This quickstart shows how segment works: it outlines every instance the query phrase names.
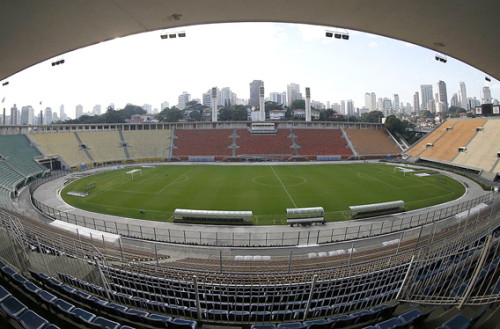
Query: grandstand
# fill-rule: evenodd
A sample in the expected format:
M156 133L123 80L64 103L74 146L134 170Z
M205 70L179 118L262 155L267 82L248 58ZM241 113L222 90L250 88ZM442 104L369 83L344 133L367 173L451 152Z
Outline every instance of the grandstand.
M479 168L486 171L491 171L498 172L500 168L495 168L498 158L498 153L500 150L498 143L500 139L500 120L496 119L489 119L484 124L481 130L476 133L469 143L460 146L466 147L466 151L458 153L452 162L458 165L462 165L472 167Z
M35 158L41 156L41 154L37 149L30 145L30 141L23 135L10 135L6 136L0 136L0 155L2 159L8 162L11 167L25 177L35 176L43 172L45 169L36 162Z
M58 155L65 164L66 162L66 168L72 167L78 165L90 163L92 160L86 152L82 149L78 140L73 132L54 132L48 133L41 132L43 133L32 133L28 136L44 155Z
M405 152L408 155L416 158L423 152L424 152L427 147L431 147L435 141L439 139L447 130L449 128L453 126L456 122L456 120L447 120L434 129L428 134L418 141L418 142Z
M485 123L485 119L477 119L473 120L459 120L445 130L443 132L439 138L433 141L433 146L425 149L424 151L420 153L419 157L425 159L431 159L441 161L451 162L455 156L459 154L459 148L467 145L477 132L476 128L481 127Z
M121 140L118 131L95 131L93 132L75 132L83 145L85 145L91 159L95 162L127 161L127 157L123 147L121 145Z
M126 144L126 148L131 159L140 160L140 159L149 160L164 160L170 157L171 139L172 135L170 129L157 129L153 130L122 130L123 140Z
M444 122L415 144L409 149L405 153L411 157L414 161L423 160L433 162L439 165L444 165L479 173L483 176L493 180L500 170L498 153L500 150L497 149L499 136L500 121L496 118L491 118L483 119L450 119Z
M173 155L175 157L198 156L207 156L228 157L232 155L232 150L231 146L233 142L233 129L193 129L189 130L185 129L176 129L175 131Z
M293 129L293 133L295 134L295 142L298 146L298 153L303 156L322 155L338 155L346 157L351 156L353 154L346 141L342 135L342 131L339 129Z
M294 149L292 147L292 141L290 135L290 130L286 129L278 129L276 134L251 134L248 129L236 129L237 139L237 144L236 155L240 156L251 155L285 156L291 156L296 154Z
M390 135L385 130L369 129L345 129L345 132L351 142L356 153L363 157L377 156L400 155L402 151L397 145Z

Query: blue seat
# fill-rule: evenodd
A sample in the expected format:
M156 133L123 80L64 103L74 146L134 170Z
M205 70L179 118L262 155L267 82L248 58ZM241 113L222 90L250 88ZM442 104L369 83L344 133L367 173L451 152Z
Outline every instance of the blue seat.
M74 305L62 299L56 299L56 300L52 302L58 309L66 313L70 313L75 307Z
M313 324L323 324L327 322L326 319L318 319L316 320L312 320L304 321L303 324L304 326L308 327L312 325Z
M172 321L172 317L156 314L148 314L148 316L144 318L143 319L144 322L151 325L155 327L166 327L167 320L168 321Z
M351 313L351 316L356 318L355 323L361 323L376 319L378 316L380 312L379 310L374 308L375 309L372 309L364 310L353 313Z
M33 295L36 295L40 290L41 292L41 288L36 285L30 281L28 281L22 285L22 288L28 292Z
M336 322L336 327L342 327L351 325L358 319L350 315L339 315L341 316L337 316L329 318L328 317L328 322L333 321L331 322Z
M149 313L145 311L129 308L125 313L127 318L131 320L136 321L145 322L145 319L148 317Z
M54 324L50 323L49 323L42 329L60 329L59 327Z
M0 286L0 302L1 302L11 296L10 292L6 290L3 286Z
M276 325L272 324L255 324L251 326L251 329L276 329Z
M255 321L260 322L271 321L272 319L272 313L269 311L255 311L250 313L250 321Z
M167 327L170 329L197 329L198 325L199 324L195 321L187 320L183 319L177 318L171 321L167 321Z
M291 323L284 323L278 324L277 329L297 329L304 328L304 325L300 322L295 322Z
M87 323L91 323L96 317L96 315L79 308L76 308L72 310L71 313L76 320L80 322Z
M448 329L465 329L469 328L470 324L470 320L465 317L465 316L461 314L457 314L456 316L442 324L441 328Z
M91 323L104 329L119 329L121 325L118 322L112 321L106 318L102 317L95 317L97 318L93 319Z
M37 294L42 300L48 303L50 303L54 301L57 297L50 293L45 290L42 290L37 293Z
M124 316L126 313L128 309L128 307L119 304L113 303L108 303L105 305L103 305L104 309L109 313L112 314L119 316Z
M250 321L250 312L248 311L232 310L234 311L229 311L228 315L229 321L247 322Z
M59 287L62 292L69 295L73 295L76 291L76 289L67 285L63 284Z
M28 310L24 312L18 317L18 322L26 329L40 329L45 328L48 323L48 321L31 310Z
M379 311L378 317L387 317L393 314L399 305L399 303L396 303L392 305L386 305L386 304L372 308L375 310Z
M387 320L376 324L375 327L375 328L380 329L397 329L404 328L404 326L400 321L398 318L391 318Z
M92 296L89 294L83 291L79 290L75 290L74 294L73 295L75 298L83 302L87 302Z
M12 276L12 280L16 282L17 284L21 285L27 282L29 282L30 281L23 276L17 273L16 273Z
M413 324L421 315L421 313L418 309L414 309L402 314L398 317L398 318L401 323L408 327L409 326Z
M325 320L324 322L320 322L312 323L307 326L308 329L329 329L333 327L337 324L335 321L327 321Z
M288 321L293 319L294 313L290 310L275 310L277 311L272 311L273 322L274 321Z
M211 320L220 321L227 321L228 319L228 311L224 310L210 309L211 310L207 310L206 315L207 315L207 319Z
M15 319L23 312L26 310L26 306L20 302L17 298L11 296L3 300L0 304L1 308L11 317Z
M0 268L0 272L3 274L5 274L4 277L9 278L9 277L12 278L17 272L8 266L5 266Z

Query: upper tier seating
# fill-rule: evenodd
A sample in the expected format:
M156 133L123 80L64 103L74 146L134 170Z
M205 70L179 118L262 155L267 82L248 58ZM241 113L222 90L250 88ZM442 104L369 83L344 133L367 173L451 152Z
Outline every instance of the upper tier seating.
M291 138L288 137L290 133L289 129L278 129L276 134L257 134L253 135L246 129L238 129L237 133L239 137L237 141L239 148L236 149L236 155L295 155L295 150L291 148L292 142Z
M350 156L352 153L346 141L342 136L342 131L339 129L294 129L293 132L296 136L295 139L295 143L301 147L298 149L299 155L345 155Z
M9 164L13 167L21 174L26 177L36 175L44 171L43 167L38 164L34 159L34 158L42 155L37 149L30 145L29 139L24 135L8 135L6 136L0 136L0 155L6 159Z
M127 149L131 159L164 159L169 158L172 132L170 129L158 130L123 130L122 133L124 140L128 145Z
M91 162L91 160L84 151L80 148L80 144L73 132L60 132L56 133L33 133L29 135L29 138L34 141L45 155L59 155L70 167L78 164L85 164Z
M482 126L485 122L484 118L479 120L458 120L454 126L450 129L446 130L438 140L434 141L434 146L430 148L425 149L420 155L421 158L451 162L458 153L458 148L467 145L471 139L476 133L476 128Z
M418 157L426 148L426 144L433 144L436 140L440 138L443 133L445 133L448 127L452 127L458 120L447 120L428 134L409 149L405 153L413 157Z
M488 171L492 171L498 159L497 154L500 150L499 142L500 140L500 120L490 119L484 123L482 131L478 131L476 135L471 140L468 145L462 145L458 147L467 146L466 152L459 152L453 161L453 163L479 168Z
M391 155L400 154L401 150L385 130L361 129L344 129L349 138L354 148L359 155Z
M175 132L176 139L174 141L175 148L173 151L173 156L231 156L232 152L231 148L233 129L198 129L192 130L176 129Z

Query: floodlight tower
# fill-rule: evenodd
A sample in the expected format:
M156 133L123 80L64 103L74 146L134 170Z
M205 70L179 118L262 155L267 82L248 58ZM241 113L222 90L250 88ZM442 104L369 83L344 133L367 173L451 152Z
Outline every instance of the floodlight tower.
M217 112L217 98L218 94L217 91L217 87L213 87L212 90L211 98L212 116L212 122L217 122L218 113Z
M264 88L265 87L261 86L259 88L259 121L265 121L265 111L264 94Z
M310 93L310 89L311 88L307 87L305 89L306 94L305 103L305 120L306 122L310 122L311 120L311 107L310 100L311 102Z

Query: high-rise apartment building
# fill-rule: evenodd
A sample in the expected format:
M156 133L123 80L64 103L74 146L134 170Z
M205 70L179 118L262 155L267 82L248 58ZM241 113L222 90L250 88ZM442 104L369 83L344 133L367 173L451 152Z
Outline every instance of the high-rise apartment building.
M249 105L252 107L258 107L259 105L259 89L260 87L264 87L264 82L261 80L253 80L250 84L250 96Z
M61 121L65 121L67 119L67 115L65 113L65 108L63 104L60 105L59 116Z
M492 102L491 91L489 87L488 86L484 86L482 89L482 103L485 104L491 104Z
M447 112L449 108L448 103L447 93L446 84L445 82L440 80L437 84L438 91L437 94L437 98L438 108L440 113Z
M32 106L28 105L29 106L23 106L21 110L21 114L20 123L22 125L32 125L36 122L34 122L35 117L34 114L34 110Z
M347 100L347 115L351 116L355 115L355 111L354 104L353 100Z
M220 90L218 100L220 106L224 107L228 107L236 104L236 94L231 91L229 87L225 87Z
M416 91L413 97L413 109L416 115L417 113L417 116L420 112L420 104L419 93L420 92Z
M44 112L43 120L43 124L47 125L51 124L53 120L52 115L52 109L49 107L47 107Z
M453 93L452 97L450 99L450 106L452 106L456 107L460 106L458 99L458 95L457 93Z
M76 119L80 118L83 114L83 106L81 105L77 105L75 109L75 117Z
M459 82L460 87L459 94L459 98L460 106L465 109L468 110L470 109L469 106L466 89L466 86L464 82Z
M288 106L292 106L291 105L295 100L299 100L302 99L302 95L300 91L300 85L295 83L291 83L287 85L287 94Z
M400 112L400 107L399 96L398 94L394 94L393 97L393 113L395 114Z
M365 106L369 111L373 111L377 109L377 103L376 94L373 92L369 93L365 93Z
M11 109L10 116L10 124L13 125L18 125L18 110L15 104Z
M432 85L421 85L421 92L422 102L421 104L423 109L427 109L430 100L433 100L433 89Z
M186 105L190 100L191 102L191 96L188 92L184 91L183 92L182 94L178 96L178 103L177 107L181 110L183 110L186 106Z
M270 101L275 102L279 105L286 105L286 92L278 93L280 92L271 92L270 95Z

